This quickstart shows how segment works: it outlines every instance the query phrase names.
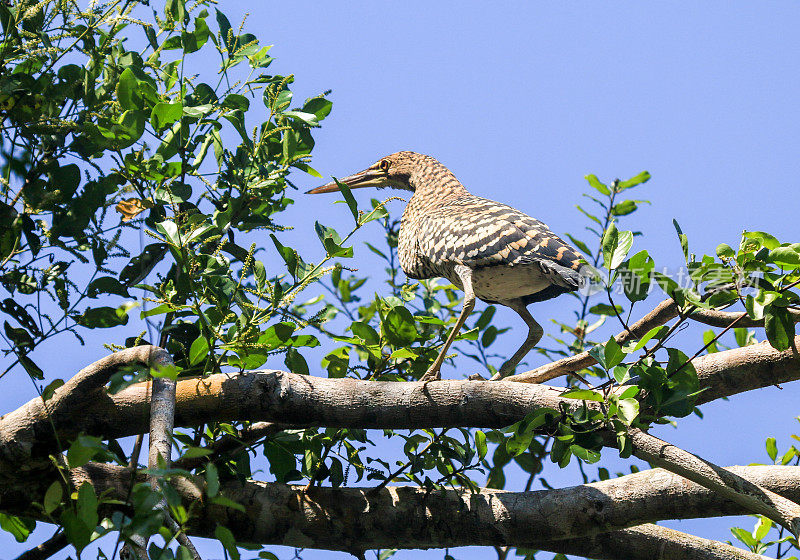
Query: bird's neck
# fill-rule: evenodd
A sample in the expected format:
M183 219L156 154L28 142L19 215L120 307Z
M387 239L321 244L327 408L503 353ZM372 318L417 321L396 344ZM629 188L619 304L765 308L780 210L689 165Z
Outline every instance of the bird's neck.
M410 182L414 189L414 198L427 200L432 203L437 203L468 194L466 189L449 169L431 157L425 164L419 166L410 178Z

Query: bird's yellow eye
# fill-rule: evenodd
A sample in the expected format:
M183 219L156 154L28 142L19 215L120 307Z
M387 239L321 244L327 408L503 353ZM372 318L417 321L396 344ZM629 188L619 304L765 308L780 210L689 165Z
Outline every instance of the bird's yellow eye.
M379 165L380 169L385 172L388 172L390 165L390 164L389 160L382 160Z

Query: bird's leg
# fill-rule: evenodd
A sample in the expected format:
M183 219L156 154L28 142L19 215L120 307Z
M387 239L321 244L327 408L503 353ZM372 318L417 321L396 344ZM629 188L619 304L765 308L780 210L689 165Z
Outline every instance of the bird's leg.
M455 339L459 331L474 308L475 302L475 297L472 285L472 273L471 269L463 265L456 265L455 270L461 280L465 294L463 306L460 314L454 326L435 361L419 380L427 382L441 379L440 370L448 350Z
M517 312L529 327L529 332L527 337L521 346L509 360L504 363L499 372L490 379L495 380L501 379L511 374L515 369L519 363L528 353L539 342L543 335L543 329L534 319L528 311L525 305L519 300L515 300L506 304Z

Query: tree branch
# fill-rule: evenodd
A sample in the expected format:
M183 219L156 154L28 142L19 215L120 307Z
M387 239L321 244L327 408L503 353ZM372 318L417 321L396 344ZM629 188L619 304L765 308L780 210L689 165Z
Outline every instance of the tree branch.
M314 377L269 370L236 374L217 374L202 378L181 379L177 382L175 419L176 425L186 427L213 421L249 420L302 425L321 425L336 427L413 429L439 427L466 427L499 428L510 425L536 409L580 406L582 402L561 397L562 389L536 384L447 380L427 384L367 381ZM48 416L39 398L0 418L0 476L19 474L20 469L29 468L32 458L43 458L59 450L50 421L57 427L60 443L65 444L82 432L108 438L125 437L147 431L149 396L146 383L131 386L114 395L108 395L103 387L70 398L71 407ZM790 350L779 352L764 343L698 357L694 362L702 390L698 402L702 403L748 390L800 379L800 359Z
M15 560L46 560L64 548L69 544L64 530L60 530L50 538L37 546L19 555Z
M581 353L546 364L530 371L507 377L503 380L529 383L540 383L592 366L598 362L586 352ZM658 304L655 308L634 324L631 328L616 335L615 340L621 344L640 338L653 328L665 324L680 315L679 306L671 299L667 299ZM754 320L749 318L745 312L730 312L702 309L694 309L687 317L692 320L711 326L725 328L735 321L738 327L764 327L764 319ZM795 310L789 310L795 322L800 322L800 312Z
M503 380L527 383L541 383L559 377L568 373L577 371L598 363L587 351L555 361L526 372L507 377ZM632 340L640 338L653 328L665 324L679 315L679 308L672 299L667 299L658 304L655 308L626 330L617 335L615 339L620 345Z
M628 434L631 438L633 453L636 457L680 475L717 493L722 497L737 503L749 512L764 515L787 529L797 538L800 531L800 506L792 501L734 473L696 456L639 429L631 429Z
M523 492L448 490L429 490L412 487L386 487L375 493L372 488L343 488L315 487L306 492L303 487L274 483L229 481L222 489L224 495L246 507L244 512L217 506L202 499L203 480L198 476L172 480L173 486L188 504L194 503L193 513L197 515L186 528L190 535L213 538L213 530L218 522L224 523L240 541L349 551L382 548L440 548L472 545L487 546L519 546L612 559L661 558L647 553L659 545L676 552L683 543L718 550L705 557L701 549L691 556L664 556L668 558L756 558L698 538L640 525L666 519L683 519L748 513L740 504L727 500L712 491L662 469L652 469L610 480L560 489ZM131 483L127 468L92 463L69 472L75 486L89 481L107 500L124 499ZM778 466L728 467L729 471L791 499L800 499L800 467ZM42 511L30 504L42 497L53 478L40 476L0 487L0 503L5 512L42 519ZM117 505L106 503L102 515L109 515ZM636 525L635 530L621 530Z
M744 550L725 543L699 537L656 525L646 524L626 529L600 534L588 537L558 541L550 541L545 550L603 560L769 560L767 557Z

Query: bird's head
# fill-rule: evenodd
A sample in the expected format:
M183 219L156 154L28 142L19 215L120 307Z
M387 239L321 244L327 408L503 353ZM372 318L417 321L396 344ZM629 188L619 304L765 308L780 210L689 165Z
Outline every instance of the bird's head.
M339 179L339 182L345 184L352 189L368 187L384 188L388 187L406 190L415 191L415 184L414 177L431 162L438 163L434 158L409 151L400 151L382 158L364 170L349 176ZM315 194L332 192L340 190L336 182L332 182L310 190L306 194Z

